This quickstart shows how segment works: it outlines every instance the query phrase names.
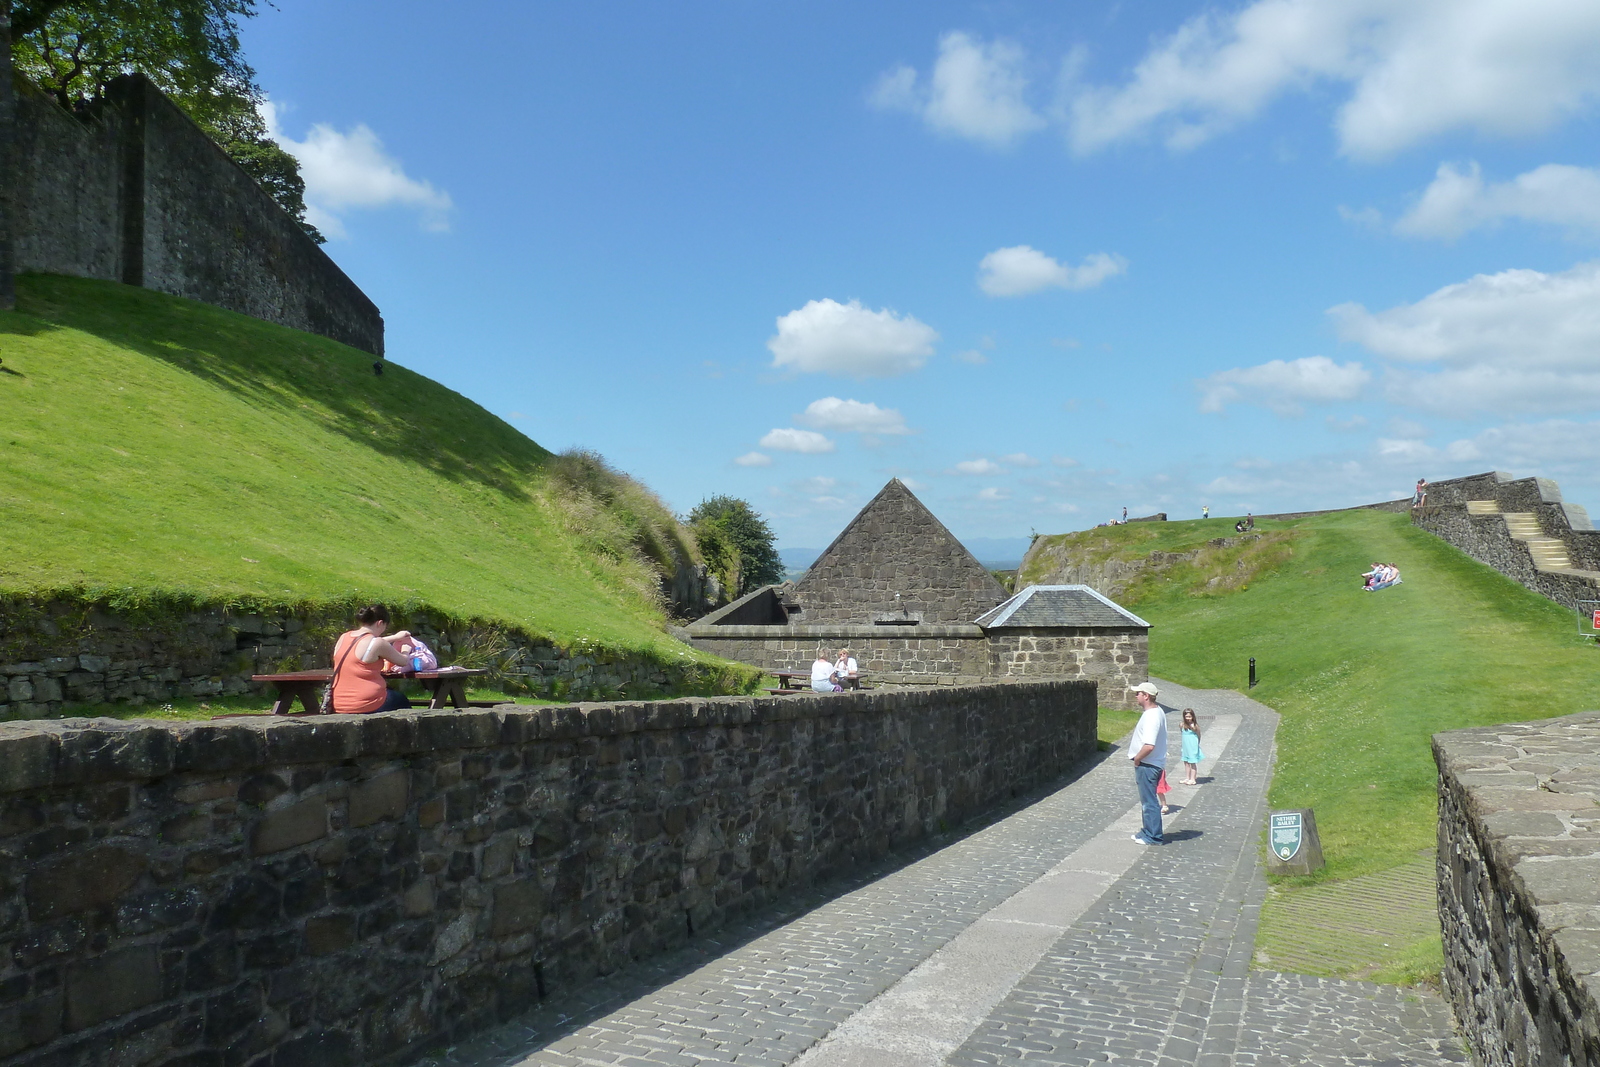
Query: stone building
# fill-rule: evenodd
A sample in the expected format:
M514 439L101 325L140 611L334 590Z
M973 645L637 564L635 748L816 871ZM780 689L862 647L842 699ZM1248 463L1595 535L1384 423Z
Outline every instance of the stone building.
M831 657L841 647L850 648L870 680L901 684L952 684L1008 678L1083 678L1099 682L1102 706L1132 706L1125 687L1147 677L1149 624L1085 586L1034 586L1008 598L1003 587L898 478L893 480L852 520L797 583L763 587L692 624L687 631L695 647L769 670L807 670L820 648Z

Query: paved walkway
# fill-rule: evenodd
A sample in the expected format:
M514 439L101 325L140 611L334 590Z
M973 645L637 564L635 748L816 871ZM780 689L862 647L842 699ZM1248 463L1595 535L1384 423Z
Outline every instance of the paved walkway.
M1255 929L1265 885L1258 858L1277 715L1232 691L1195 691L1162 682L1162 704L1199 710L1208 754L1197 789L1174 786L1165 847L1147 848L1130 840L1139 818L1125 752L1116 752L1064 787L1020 805L978 831L795 901L786 913L766 915L541 1008L506 1026L419 1064L459 1067L746 1064L805 1067L923 1067L1001 1064L1296 1065L1435 1065L1467 1062L1442 1001L1419 991L1249 970ZM1170 767L1178 767L1175 713Z

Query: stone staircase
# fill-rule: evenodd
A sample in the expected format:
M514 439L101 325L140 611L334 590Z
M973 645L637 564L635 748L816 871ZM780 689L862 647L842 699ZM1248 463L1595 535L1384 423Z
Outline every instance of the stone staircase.
M1574 571L1566 546L1562 540L1546 536L1535 515L1530 512L1501 512L1495 500L1468 500L1466 504L1467 514L1480 517L1501 515L1510 537L1525 544L1537 569L1548 571Z

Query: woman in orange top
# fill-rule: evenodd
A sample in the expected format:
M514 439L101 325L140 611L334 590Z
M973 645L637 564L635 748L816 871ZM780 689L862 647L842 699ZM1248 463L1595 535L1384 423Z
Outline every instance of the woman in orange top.
M411 665L384 636L389 621L386 606L374 604L357 612L358 629L343 634L336 643L333 654L336 673L332 685L332 702L335 713L360 714L411 707L410 701L399 690L389 691L383 674L384 660L404 670ZM397 639L411 636L405 630L392 635Z

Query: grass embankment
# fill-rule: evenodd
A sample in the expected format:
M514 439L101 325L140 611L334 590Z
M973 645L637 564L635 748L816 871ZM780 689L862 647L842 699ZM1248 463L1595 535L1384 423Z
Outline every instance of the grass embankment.
M222 603L246 609L304 608L372 600L505 624L566 647L600 647L672 660L721 664L670 639L648 578L616 542L629 534L582 483L594 473L580 462L562 476L550 453L493 414L439 384L391 362L375 377L372 356L322 338L140 288L36 274L19 279L18 311L0 314L0 542L0 595L106 597L119 604Z
M1257 657L1260 685L1250 694L1282 713L1270 800L1273 807L1314 807L1328 866L1319 877L1280 882L1274 900L1286 906L1297 891L1328 882L1378 876L1412 864L1435 843L1435 773L1429 737L1442 730L1559 715L1600 706L1600 652L1576 638L1574 615L1411 525L1405 514L1354 511L1258 525L1262 539L1223 549L1206 548L1208 539L1234 536L1231 519L1132 525L1075 534L1094 553L1132 558L1152 552L1202 551L1197 558L1146 571L1129 587L1121 602L1152 622L1151 671L1189 686L1246 689L1248 658ZM1398 979L1426 974L1438 950L1414 941L1377 947L1391 954L1343 967L1343 971ZM1361 592L1359 575L1375 560L1392 562L1402 570L1403 584L1377 593ZM1272 937L1275 904L1271 900L1263 916L1263 937Z

